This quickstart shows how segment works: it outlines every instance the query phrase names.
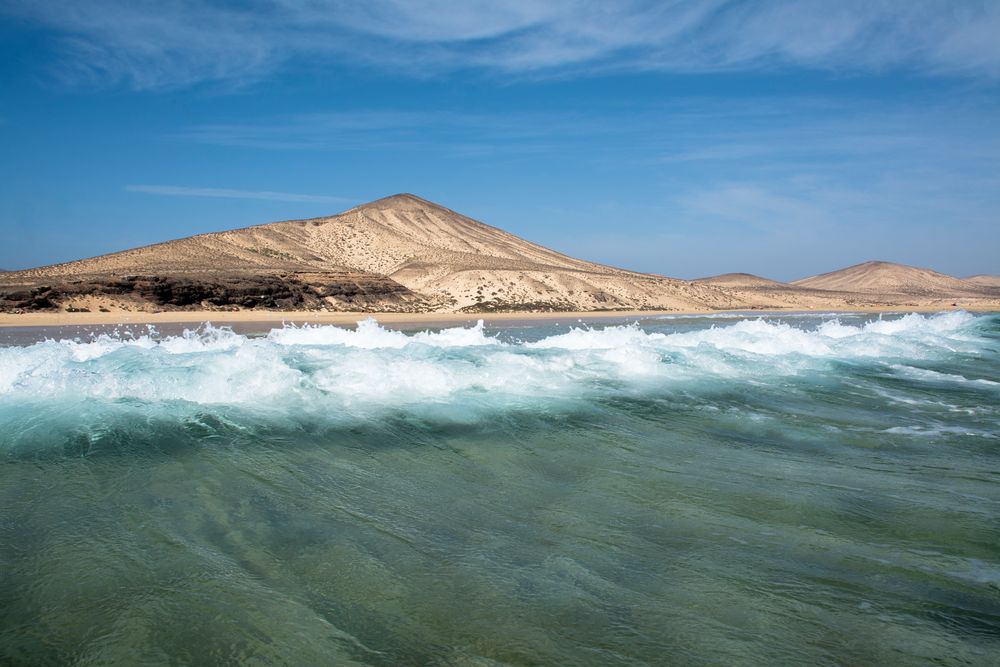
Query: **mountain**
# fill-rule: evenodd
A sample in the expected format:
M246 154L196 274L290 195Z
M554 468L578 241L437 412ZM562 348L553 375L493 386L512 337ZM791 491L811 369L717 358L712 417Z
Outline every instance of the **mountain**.
M262 308L288 310L401 311L455 310L459 311L723 308L740 306L729 293L716 287L628 271L575 259L525 240L410 194L401 194L368 203L334 216L272 223L175 240L78 261L4 274L0 279L0 308L19 310L50 309Z
M525 240L415 196L402 193L366 204L336 215L305 220L284 221L194 236L62 264L0 274L0 311L64 310L69 311L231 310L246 309L370 312L442 312L856 308L947 307L959 302L968 307L994 308L1000 305L1000 289L973 281L962 281L933 271L876 261L786 284L747 274L726 274L690 282L635 272L576 259Z
M929 297L983 296L989 292L981 285L959 279L927 269L881 261L870 261L865 263L791 282L794 286L819 290L861 293L893 294Z

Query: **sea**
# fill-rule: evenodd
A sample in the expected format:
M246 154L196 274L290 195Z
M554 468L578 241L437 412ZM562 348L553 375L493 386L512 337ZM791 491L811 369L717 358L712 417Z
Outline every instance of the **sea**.
M571 318L399 331L367 318L355 327L258 325L0 330L0 665L1000 665L1000 314L728 314L580 321Z

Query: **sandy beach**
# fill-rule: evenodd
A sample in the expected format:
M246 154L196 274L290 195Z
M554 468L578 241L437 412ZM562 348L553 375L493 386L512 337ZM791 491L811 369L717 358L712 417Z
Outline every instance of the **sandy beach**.
M0 313L0 327L42 327L135 324L175 324L211 322L216 324L237 323L276 323L350 325L370 317L384 324L441 326L476 322L482 319L486 324L495 323L573 321L594 321L653 317L667 315L702 315L732 313L745 313L749 316L766 313L840 312L883 313L919 312L924 313L951 310L966 310L974 312L990 312L995 309L961 305L954 307L917 306L896 308L874 307L805 310L800 308L757 310L647 310L482 313L403 313L272 311L245 310L241 311L169 311L156 313L150 312L42 312L18 314Z

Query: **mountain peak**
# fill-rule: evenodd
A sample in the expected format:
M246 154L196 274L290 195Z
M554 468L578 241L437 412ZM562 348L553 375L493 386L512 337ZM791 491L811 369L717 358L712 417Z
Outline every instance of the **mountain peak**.
M410 193L398 193L369 202L356 207L352 210L371 209L388 209L400 211L427 210L451 211L443 206Z
M794 281L793 285L814 289L853 292L871 292L924 295L933 294L952 294L975 291L977 286L929 269L890 262L873 260L834 271Z

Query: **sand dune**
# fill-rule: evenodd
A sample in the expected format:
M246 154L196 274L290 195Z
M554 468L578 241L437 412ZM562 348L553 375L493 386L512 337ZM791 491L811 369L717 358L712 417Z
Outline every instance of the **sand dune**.
M53 311L187 311L241 310L432 313L459 312L596 311L609 310L830 309L950 306L957 298L972 307L1000 306L1000 292L994 287L911 267L874 262L787 284L747 274L726 274L691 282L629 271L576 259L527 241L412 195L401 194L372 202L333 216L280 222L190 237L77 261L0 275L0 310L8 312Z

